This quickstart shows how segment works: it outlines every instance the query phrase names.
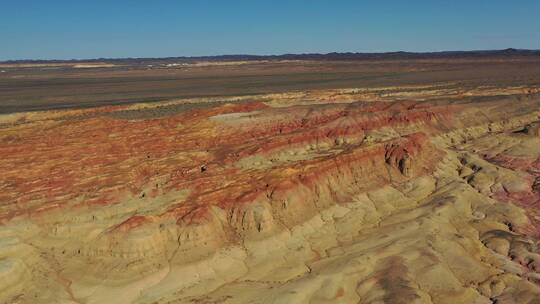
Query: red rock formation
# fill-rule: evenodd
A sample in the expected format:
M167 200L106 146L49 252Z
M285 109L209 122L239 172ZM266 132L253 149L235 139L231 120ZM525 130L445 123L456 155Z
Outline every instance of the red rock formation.
M434 99L429 101L361 102L297 105L280 108L257 102L211 105L162 116L143 117L154 108L109 107L96 110L84 110L40 114L38 119L4 126L0 134L0 173L0 223L6 225L28 219L41 230L32 237L54 239L42 246L44 258L62 254L70 271L82 265L100 264L96 271L118 264L142 276L163 268L192 263L229 246L244 246L248 243L279 236L281 232L290 232L313 219L332 209L338 219L340 207L352 213L350 221L356 221L356 216L391 216L384 210L401 211L421 203L432 189L442 192L433 197L426 208L410 214L412 218L422 214L423 219L408 226L411 231L425 227L425 239L430 243L420 251L429 251L436 245L437 233L433 218L445 214L437 225L445 226L445 238L457 238L459 228L451 221L458 213L470 225L487 214L472 209L495 201L485 196L487 203L477 199L487 183L487 194L499 201L509 202L524 208L538 208L538 176L530 168L540 169L538 158L521 159L502 153L491 155L486 151L478 152L499 166L523 172L525 188L506 188L500 183L482 182L475 167L458 169L451 167L463 143L488 133L509 129L514 122L506 117L520 117L531 104L508 109L509 100L493 100L482 103L482 107L470 102L451 102ZM486 244L507 255L511 246L490 230L485 236ZM511 229L527 236L538 236L537 220L530 215L530 225ZM304 259L320 258L333 248L329 240L327 247L308 249ZM133 279L117 268L111 267L109 276L120 281ZM374 205L356 213L345 207L352 203ZM407 197L404 191L413 180L420 190ZM446 184L460 191L467 189L467 197L445 191ZM383 197L393 202L377 199L377 189L391 189ZM366 281L380 282L387 270L382 268L380 274ZM443 175L441 185L432 185L435 173ZM99 277L93 267L85 267L90 278ZM334 214L326 215L324 225L332 226ZM128 119L130 111L138 111L139 118ZM536 136L532 127L525 136ZM489 216L490 225L500 225ZM346 226L350 233L358 226ZM395 265L411 262L406 258ZM467 246L482 246L471 241ZM475 188L473 177L480 180ZM384 250L375 248L383 256Z
M258 202L271 210L263 212L265 218L269 214L277 215L289 226L310 216L316 210L347 199L350 187L359 190L426 173L432 169L441 153L436 151L422 133L436 134L447 129L455 120L454 115L467 109L465 105L408 102L359 103L272 108L258 102L234 104L195 110L154 119L127 120L104 116L124 109L114 107L88 111L89 118L79 117L67 120L54 120L25 125L1 137L2 141L10 144L0 146L0 169L3 173L0 196L2 203L0 218L4 221L24 213L39 216L55 208L114 205L126 199L159 198L162 194L181 189L189 189L190 194L185 201L171 204L165 213L150 215L154 217L173 217L185 223L207 219L208 206L214 205L226 211L235 230L262 229L260 223L238 222L238 212L252 212L249 203ZM271 161L263 168L241 169L235 164L254 156ZM389 139L376 137L366 141L367 134L388 129L408 136ZM300 148L301 161L274 160L275 155ZM120 224L120 229L128 229L147 223L144 214ZM257 216L247 215L253 221L258 221ZM227 115L237 115L227 121Z

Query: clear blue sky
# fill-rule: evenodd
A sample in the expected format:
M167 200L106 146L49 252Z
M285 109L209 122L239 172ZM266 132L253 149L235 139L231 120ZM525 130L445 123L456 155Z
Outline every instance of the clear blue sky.
M15 59L59 59L113 57L150 57L237 54L271 54L317 52L336 52L425 51L517 48L540 49L540 1L533 0L512 1L508 0L400 1L278 0L247 0L243 1L225 0L187 0L167 1L135 0L85 1L81 0L55 1L0 0L0 60Z

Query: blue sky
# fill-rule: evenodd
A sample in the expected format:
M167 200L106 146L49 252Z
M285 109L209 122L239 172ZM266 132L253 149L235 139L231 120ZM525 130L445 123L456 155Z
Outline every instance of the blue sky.
M153 57L233 54L280 54L284 53L333 52L429 51L518 48L540 49L540 1L531 0L513 1L506 0L402 1L277 0L273 1L252 0L240 1L229 0L127 1L76 1L50 1L0 0L0 60L15 59L60 59L114 57Z

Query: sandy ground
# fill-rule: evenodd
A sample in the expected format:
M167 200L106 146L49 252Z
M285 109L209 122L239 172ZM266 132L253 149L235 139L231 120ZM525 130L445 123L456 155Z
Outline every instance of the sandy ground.
M539 57L521 58L511 58L505 60L496 58L464 59L455 59L363 61L288 61L256 62L240 64L208 64L204 63L173 66L167 66L170 62L158 64L154 62L134 64L117 63L115 67L74 68L74 64L11 65L0 68L4 72L0 74L0 113L4 113L124 104L138 102L162 101L177 98L187 98L237 96L311 90L384 87L410 85L421 85L450 82L457 82L462 87L485 85L524 85L540 83L540 61ZM99 63L78 63L80 65L91 66ZM100 62L99 66L108 65Z

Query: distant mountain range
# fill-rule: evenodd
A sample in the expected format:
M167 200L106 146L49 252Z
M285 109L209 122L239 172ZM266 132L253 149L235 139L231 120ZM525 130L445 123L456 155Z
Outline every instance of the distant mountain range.
M430 52L406 52L402 51L377 53L337 52L323 54L317 53L295 54L269 55L241 55L195 56L166 57L160 58L107 58L85 59L59 60L16 60L0 61L0 63L66 63L89 62L102 62L119 63L142 64L171 62L215 61L245 61L268 60L326 60L330 61L339 60L383 60L416 59L470 58L495 57L519 57L540 56L540 50L533 50L508 48L503 50L452 51Z

